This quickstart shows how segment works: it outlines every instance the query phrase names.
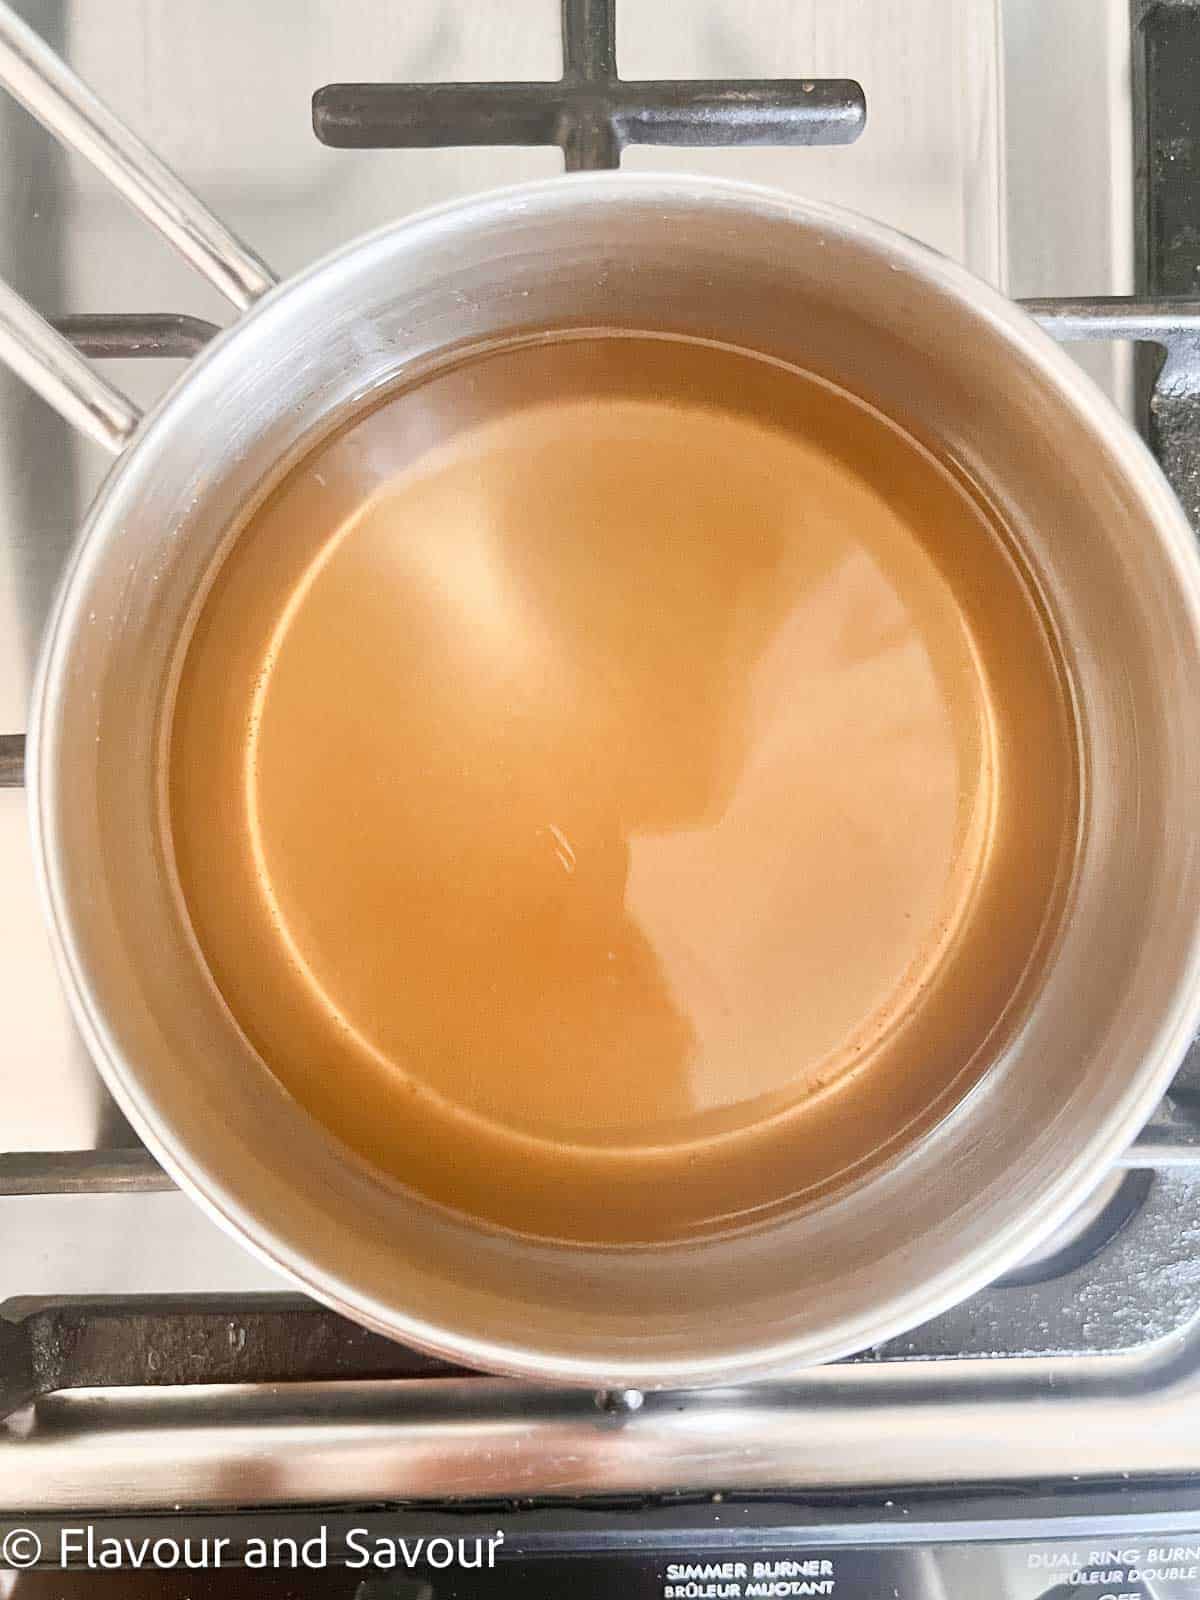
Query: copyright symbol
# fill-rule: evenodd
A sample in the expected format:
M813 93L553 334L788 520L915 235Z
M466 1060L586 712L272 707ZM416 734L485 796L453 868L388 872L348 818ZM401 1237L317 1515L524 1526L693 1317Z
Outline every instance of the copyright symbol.
M42 1546L39 1537L32 1530L16 1528L8 1531L0 1541L0 1565L6 1566L12 1569L29 1569L36 1565L42 1555Z

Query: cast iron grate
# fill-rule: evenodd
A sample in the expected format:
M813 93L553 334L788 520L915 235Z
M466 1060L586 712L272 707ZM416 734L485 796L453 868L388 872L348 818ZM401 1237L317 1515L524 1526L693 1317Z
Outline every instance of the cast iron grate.
M324 86L313 96L313 125L318 138L327 145L349 149L559 145L567 171L616 169L626 144L689 146L803 146L849 144L862 133L867 115L863 90L856 81L839 79L693 80L625 81L618 76L616 61L616 0L561 0L563 71L558 81L400 84L346 83Z

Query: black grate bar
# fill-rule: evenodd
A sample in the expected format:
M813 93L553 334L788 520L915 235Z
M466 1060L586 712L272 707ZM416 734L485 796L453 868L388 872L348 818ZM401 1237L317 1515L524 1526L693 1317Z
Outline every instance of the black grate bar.
M0 734L0 789L24 787L25 778L25 734Z
M175 1188L174 1182L143 1147L112 1149L0 1153L0 1197L58 1194L132 1193L169 1191Z
M340 148L427 148L482 145L537 145L558 143L564 91L559 84L519 83L475 84L452 83L409 86L382 84L334 84L318 90L314 98L314 128L323 144Z
M783 80L688 81L670 85L619 83L606 90L602 101L558 83L442 84L421 85L343 84L326 86L314 95L314 126L323 143L338 148L434 148L446 146L564 145L590 124L616 140L616 153L627 143L696 147L733 145L786 146L848 143L860 131L855 111L844 90L854 87L837 81L809 80L808 90Z
M563 78L597 82L609 82L617 80L615 8L617 0L562 0L561 19L563 65Z
M70 1388L337 1381L348 1378L393 1379L461 1375L462 1369L415 1352L297 1296L264 1294L233 1296L144 1296L37 1302L10 1302L0 1309L0 1420L44 1394Z
M563 76L557 81L427 84L330 84L313 95L313 124L317 137L329 147L357 149L559 145L568 171L616 169L626 144L698 147L843 145L853 142L865 127L866 109L862 86L849 79L682 80L624 81L616 73L615 0L562 0Z
M1135 213L1137 229L1139 291L1154 299L1166 296L1190 299L1200 288L1200 100L1195 91L1200 64L1200 0L1175 0L1169 5L1150 0L1134 0L1133 73L1135 148ZM1186 369L1160 370L1154 357L1142 355L1137 364L1139 398L1151 447L1195 528L1200 532L1200 383L1196 382L1198 360L1193 360L1189 383Z

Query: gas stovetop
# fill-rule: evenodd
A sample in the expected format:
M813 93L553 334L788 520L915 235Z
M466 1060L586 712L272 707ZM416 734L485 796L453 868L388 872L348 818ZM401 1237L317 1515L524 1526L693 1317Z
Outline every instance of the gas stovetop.
M595 1396L464 1374L391 1345L294 1296L177 1192L134 1138L88 1063L60 996L36 906L20 785L26 700L52 586L105 462L12 379L0 372L0 1296L0 1508L13 1512L447 1500L502 1502L580 1497L835 1495L844 1511L853 1492L1043 1484L1075 1481L1200 1474L1200 1054L1188 1063L1143 1137L1079 1215L1016 1273L903 1339L787 1383L699 1394ZM725 173L819 196L879 217L935 245L1025 300L1123 407L1142 419L1193 520L1200 524L1200 314L1188 301L1200 282L1200 0L1120 0L694 0L688 5L571 0L557 0L420 0L401 10L366 0L296 7L290 0L188 7L179 0L25 0L19 9L207 201L284 274L372 226L460 193L571 168L617 164ZM94 179L10 102L0 99L0 269L142 403L151 403L211 333L225 308ZM1200 1514L1162 1502L1150 1531L1200 1522ZM898 1498L874 1503L889 1527L916 1505ZM719 1534L722 1512L704 1498L707 1534Z

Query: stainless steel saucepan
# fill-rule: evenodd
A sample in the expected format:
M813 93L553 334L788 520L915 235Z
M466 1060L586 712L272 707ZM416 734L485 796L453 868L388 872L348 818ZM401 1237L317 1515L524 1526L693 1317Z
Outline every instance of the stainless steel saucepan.
M843 1355L910 1327L1001 1273L1063 1219L1136 1132L1166 1087L1200 1019L1200 567L1190 530L1149 453L1098 392L1020 310L949 261L884 227L824 206L743 186L666 177L578 176L477 197L367 236L282 286L112 117L22 23L0 12L0 82L92 162L244 313L145 419L7 288L0 292L0 353L56 407L118 458L84 525L49 626L32 713L29 758L36 856L56 952L79 1025L113 1093L162 1164L228 1229L322 1300L385 1333L486 1369L612 1386L686 1385L745 1379ZM1082 735L1086 799L1066 925L1042 973L1026 1022L954 1112L875 1175L758 1232L673 1247L591 1250L525 1241L472 1226L372 1178L279 1088L216 996L169 885L158 751L180 649L204 586L238 514L309 445L377 390L434 365L448 348L563 324L673 330L768 353L831 379L951 453L995 501L1021 544L1062 638Z

